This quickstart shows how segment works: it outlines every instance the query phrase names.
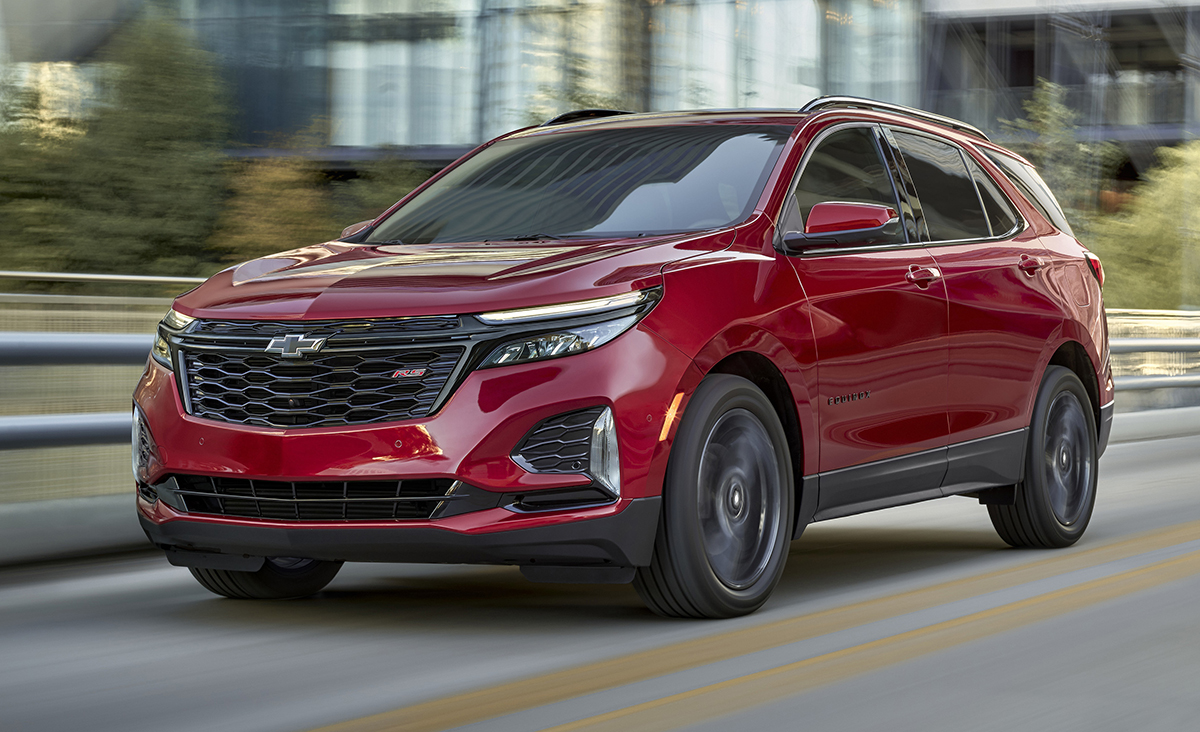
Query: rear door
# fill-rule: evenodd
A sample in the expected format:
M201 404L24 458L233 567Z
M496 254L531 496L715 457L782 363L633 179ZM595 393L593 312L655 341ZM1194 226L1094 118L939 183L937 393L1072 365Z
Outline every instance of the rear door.
M815 336L818 362L818 392L820 495L817 518L828 518L897 503L937 494L945 470L947 358L947 307L945 290L931 253L919 243L906 196L894 187L890 164L875 125L849 124L826 129L810 144L796 185L780 220L780 232L799 231L814 204L825 201L877 203L905 211L910 237L901 232L895 241L880 245L845 245L788 257L803 286Z
M943 276L949 302L949 371L947 408L950 447L944 493L959 493L991 485L1013 484L1020 478L1029 406L1039 378L1036 372L1047 340L1061 323L1061 310L1048 289L1044 269L1047 254L1031 227L1025 226L1012 203L971 153L948 141L912 130L891 128L888 136L897 148L918 195L926 224L924 236Z

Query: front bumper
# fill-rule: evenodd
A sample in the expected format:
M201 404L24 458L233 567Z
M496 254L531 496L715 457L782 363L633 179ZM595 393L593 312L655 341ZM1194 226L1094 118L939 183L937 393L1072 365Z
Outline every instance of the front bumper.
M345 561L641 566L649 564L672 430L664 428L670 402L692 365L682 353L651 332L636 327L600 349L555 360L476 371L468 376L438 412L420 420L339 427L280 429L233 424L194 417L184 411L173 372L151 361L134 397L156 446L156 460L146 483L154 486L179 474L268 481L353 481L451 479L498 498L468 513L427 519L387 520L296 521L184 512L182 504L138 498L139 517L151 541L161 546L219 555L282 556ZM588 475L532 472L515 463L511 453L529 431L548 417L597 406L611 407L620 449L620 498L613 504L567 510L513 511L511 496L591 486Z
M332 561L636 567L649 565L658 522L661 497L647 497L623 501L613 508L594 513L593 519L582 513L538 517L557 521L498 531L479 531L486 526L485 516L461 515L451 529L432 525L377 524L362 525L324 524L299 527L281 522L232 521L188 517L158 503L152 507L140 500L140 522L149 540L161 548L198 553L258 557L299 557Z

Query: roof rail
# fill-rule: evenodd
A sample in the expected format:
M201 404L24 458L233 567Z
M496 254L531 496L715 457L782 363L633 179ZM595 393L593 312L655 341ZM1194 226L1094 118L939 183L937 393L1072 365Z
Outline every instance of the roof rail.
M633 112L622 110L600 109L581 109L567 112L557 116L543 123L539 126L552 126L574 122L582 120L629 114L634 114Z
M844 108L861 109L894 113L944 126L977 137L986 141L990 141L987 135L975 126L944 116L901 105L877 101L861 97L834 95L828 95L814 98L798 110L803 113L814 112L827 109Z

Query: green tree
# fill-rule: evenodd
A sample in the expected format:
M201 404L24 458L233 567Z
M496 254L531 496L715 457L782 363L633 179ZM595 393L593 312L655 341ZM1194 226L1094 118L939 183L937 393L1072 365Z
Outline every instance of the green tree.
M1194 141L1176 148L1159 148L1160 165L1146 173L1143 182L1135 189L1132 201L1118 214L1095 220L1089 232L1088 244L1104 261L1106 274L1105 301L1111 307L1175 309L1184 304L1200 305L1200 264L1195 257L1196 232L1200 225L1200 141Z
M349 181L333 183L331 187L335 211L341 227L360 221L375 218L426 180L430 175L429 171L418 167L411 162L384 150L384 156L364 163L359 166L357 177Z
M1078 114L1066 104L1066 88L1042 78L1038 78L1031 98L1022 104L1026 117L1015 121L1001 120L1002 126L1011 138L1008 146L1033 163L1064 209L1071 223L1086 227L1087 219L1094 211L1098 192L1116 161L1120 150L1110 143L1086 143L1078 139Z
M227 139L227 110L213 61L178 24L151 12L123 29L106 48L102 56L110 65L110 104L100 109L77 144L74 206L67 219L71 225L70 239L64 242L65 265L72 270L192 274L203 270L210 255L204 246L217 220L225 185L222 147Z
M5 161L0 174L0 212L6 225L0 233L0 253L12 267L76 271L165 274L191 274L204 271L212 255L205 249L224 195L223 147L227 137L226 108L212 57L197 47L184 29L152 9L120 30L101 52L102 91L97 111L87 120L48 120L36 85L6 94L5 124L0 132L0 153Z
M339 227L326 190L324 175L298 154L230 163L230 196L224 206L217 229L209 243L210 249L226 262L239 262L336 238L345 224Z

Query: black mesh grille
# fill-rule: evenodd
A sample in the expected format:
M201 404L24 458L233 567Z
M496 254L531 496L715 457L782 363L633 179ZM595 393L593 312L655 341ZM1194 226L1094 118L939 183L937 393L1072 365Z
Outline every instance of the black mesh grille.
M513 456L521 466L539 473L582 473L588 470L592 426L603 411L603 406L580 411L563 414L542 421L527 435Z
M183 350L183 361L191 410L196 416L236 423L277 427L312 427L402 420L426 417L464 350L461 345L352 353L320 353L302 358L284 358L269 354L206 350Z
M428 519L450 491L455 481L446 479L321 482L287 482L187 475L175 475L178 491L188 512L237 517L288 520L335 520Z

